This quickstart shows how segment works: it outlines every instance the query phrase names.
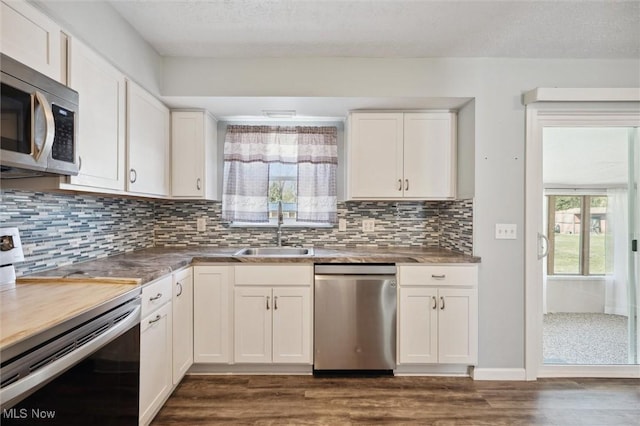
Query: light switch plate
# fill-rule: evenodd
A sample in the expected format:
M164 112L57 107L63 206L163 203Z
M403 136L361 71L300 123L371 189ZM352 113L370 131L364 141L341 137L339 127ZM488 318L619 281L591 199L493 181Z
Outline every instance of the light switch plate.
M495 239L517 239L517 224L496 224L495 229Z
M375 230L375 220L373 219L363 219L362 224L362 231L365 232L374 232Z
M205 232L206 230L206 217L199 217L201 218L197 218L197 231L200 232Z

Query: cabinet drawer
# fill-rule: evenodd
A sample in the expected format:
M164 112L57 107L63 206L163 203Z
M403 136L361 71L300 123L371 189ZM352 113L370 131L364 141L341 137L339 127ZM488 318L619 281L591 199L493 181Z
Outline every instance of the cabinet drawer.
M300 285L311 286L313 278L313 267L311 264L303 265L281 264L273 265L243 265L235 267L235 285L267 285L271 286L294 285Z
M399 282L401 286L414 285L418 285L441 286L445 285L466 286L477 286L477 265L471 265L402 265L398 267L399 277Z
M168 275L145 286L142 290L142 300L141 317L144 317L149 314L162 305L171 300L172 294L172 276Z

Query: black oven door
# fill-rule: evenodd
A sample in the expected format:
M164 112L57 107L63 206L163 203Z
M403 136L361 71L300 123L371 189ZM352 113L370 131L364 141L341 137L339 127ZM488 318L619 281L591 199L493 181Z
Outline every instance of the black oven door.
M119 312L109 312L105 321L79 327L85 329L58 345L59 338L44 345L56 349L43 355L35 356L40 348L36 348L20 357L21 362L3 361L2 411L0 415L0 424L5 425L127 425L137 425L139 420L140 311L139 299L131 306L127 306ZM69 359L70 368L55 373L57 363L63 363ZM97 350L91 346L92 342L97 342ZM12 376L23 377L12 382ZM102 344L100 338L105 338L108 343ZM83 353L83 348L87 348L88 355ZM43 377L38 377L39 371L43 372ZM74 354L78 354L79 360L74 359Z

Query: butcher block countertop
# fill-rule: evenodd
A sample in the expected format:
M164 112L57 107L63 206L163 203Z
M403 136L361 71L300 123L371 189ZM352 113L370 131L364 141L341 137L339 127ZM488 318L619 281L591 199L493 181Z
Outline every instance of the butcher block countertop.
M150 248L71 265L36 273L32 276L18 278L18 283L14 289L0 291L0 350L26 339L83 313L132 289L168 275L185 266L223 263L398 263L479 263L480 258L441 249L419 248L314 248L314 256L297 257L233 256L241 247L195 247L191 248Z
M0 350L13 345L62 323L67 320L73 318L140 286L140 279L105 280L99 279L76 278L61 280L57 278L46 279L38 278L21 278L15 288L5 289L0 293Z

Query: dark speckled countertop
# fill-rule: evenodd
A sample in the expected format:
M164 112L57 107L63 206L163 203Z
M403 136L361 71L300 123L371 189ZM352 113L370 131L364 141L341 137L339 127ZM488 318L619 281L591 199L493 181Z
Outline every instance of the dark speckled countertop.
M314 248L314 256L299 257L233 256L240 248L236 247L196 247L192 248L152 248L61 267L47 271L35 273L34 276L65 276L70 274L74 276L128 278L139 278L143 284L154 280L190 264L230 263L398 263L479 263L481 258L466 255L442 249L422 248L372 248L368 247L348 248Z

